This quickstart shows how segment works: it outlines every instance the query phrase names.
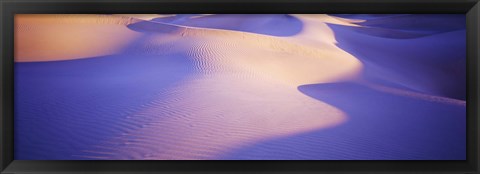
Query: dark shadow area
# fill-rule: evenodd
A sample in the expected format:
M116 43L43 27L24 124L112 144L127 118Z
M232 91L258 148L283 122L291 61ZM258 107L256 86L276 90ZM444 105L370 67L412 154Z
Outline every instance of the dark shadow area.
M466 46L465 29L427 35L420 37L413 37L412 33L406 33L402 30L362 28L331 24L327 25L334 31L338 47L346 51L360 60L364 64L362 78L372 82L392 87L406 89L427 94L465 100L466 96ZM436 25L435 21L437 16L433 15L432 27ZM392 19L386 23L396 23L396 19ZM414 16L410 16L411 20L415 20ZM405 38L396 39L399 37L409 37Z
M176 26L166 25L164 24L147 21L143 21L131 24L130 24L126 27L134 31L145 33L163 33L168 34L175 33L179 32L183 30L182 28Z
M432 33L453 31L461 29L465 29L466 21L465 14L414 14L410 15L401 15L370 19L360 23L359 24L363 26L376 27L401 30L407 30L420 31Z
M290 36L295 35L302 31L303 27L303 22L294 16L285 14L225 14L203 15L186 14L180 15L152 19L152 21L186 26L207 28L220 29L239 31L276 36Z
M388 14L332 14L332 16L350 19L355 19L366 20L363 22L356 22L354 23L364 27L353 27L353 30L364 34L381 37L399 39L406 39L422 37L442 33L465 29L466 19L464 14Z
M352 19L357 19L366 20L371 19L386 18L391 17L405 15L409 15L407 14L329 14L327 15L338 17Z

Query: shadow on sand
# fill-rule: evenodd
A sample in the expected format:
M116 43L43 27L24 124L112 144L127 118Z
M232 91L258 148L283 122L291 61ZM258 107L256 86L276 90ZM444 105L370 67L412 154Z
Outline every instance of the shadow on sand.
M263 14L259 15L251 14L244 15L238 14L205 15L200 15L186 14L184 15L178 15L167 17L153 19L152 21L165 23L179 25L195 27L230 30L247 32L267 35L276 36L282 36L282 37L295 35L302 31L303 27L303 22L294 16L286 14L269 14L271 15Z

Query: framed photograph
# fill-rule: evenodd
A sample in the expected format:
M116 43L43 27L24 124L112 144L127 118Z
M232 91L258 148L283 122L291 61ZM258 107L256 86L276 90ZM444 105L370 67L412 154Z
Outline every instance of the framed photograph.
M0 4L1 30L1 62L0 173L305 173L479 173L478 88L480 13L478 0L262 0L258 1L214 0L1 0Z

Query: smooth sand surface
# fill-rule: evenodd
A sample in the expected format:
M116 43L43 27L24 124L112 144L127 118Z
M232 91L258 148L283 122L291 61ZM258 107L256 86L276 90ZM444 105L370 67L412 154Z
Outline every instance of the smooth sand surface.
M19 14L15 16L15 62L31 62L44 61L67 60L100 56L113 54L119 51L129 43L141 35L124 27L139 20L133 18L117 16L105 15L37 15Z
M15 143L20 148L15 148L16 159L301 159L464 159L465 141L465 88L461 66L465 59L461 43L465 38L460 37L465 31L454 22L438 24L438 16L422 16L423 21L432 20L431 27L414 25L408 28L415 15L167 15L141 15L120 14L116 15L23 15L17 16L16 55ZM406 25L392 24L397 20Z

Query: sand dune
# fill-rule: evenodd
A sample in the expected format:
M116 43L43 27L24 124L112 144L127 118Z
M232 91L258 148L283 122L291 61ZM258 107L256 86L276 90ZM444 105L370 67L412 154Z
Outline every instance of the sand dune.
M140 21L132 18L118 16L104 15L39 15L17 14L15 18L15 62L21 62L67 60L92 57L113 54L119 51L126 45L140 35L140 34L127 29L126 25Z
M422 37L464 29L465 23L465 18L461 15L413 15L404 14L400 15L376 15L372 16L358 15L339 15L339 17L357 17L363 20L355 21L350 21L358 26L350 29L363 34L385 38L404 39L408 39ZM392 23L393 20L397 22Z
M272 38L254 34L217 30L208 30L200 28L192 28L170 30L182 36L173 41L175 45L187 45L181 42L187 42L192 46L192 50L186 53L196 62L195 67L199 74L170 90L175 94L166 94L169 98L161 97L150 106L135 115L135 119L142 120L157 118L156 121L146 122L143 128L126 131L129 132L100 143L95 150L88 150L85 155L77 156L104 159L136 159L140 158L155 159L213 159L232 148L260 140L266 137L272 138L322 128L331 127L344 121L344 117L341 111L303 95L296 90L296 86L301 83L312 82L324 82L320 78L331 70L332 63L345 66L351 72L348 62L349 58L351 62L358 63L352 56L343 58L337 55L350 56L346 53L324 52L310 48L310 53L300 46L278 38ZM163 35L166 31L163 27L171 27L163 23L137 23L130 27L138 31L144 31ZM331 54L338 58L338 62L329 58L324 58L324 54ZM162 132L183 132L183 134L162 134ZM301 61L293 61L287 58L297 56ZM276 63L275 67L269 68L266 63ZM128 157L121 154L127 151L131 151ZM308 69L308 63L318 65ZM136 147L139 140L144 147ZM229 43L230 39L235 39L236 43ZM328 74L331 79L336 74ZM249 53L241 53L247 49ZM277 50L281 54L274 54ZM159 139L170 140L165 142ZM279 59L280 55L285 60ZM295 68L289 70L285 68Z
M378 27L392 29L412 31L420 31L428 33L435 33L452 31L461 29L465 29L464 28L466 20L462 14L439 14L435 15L423 14L418 14L414 15L397 15L388 17L371 19L358 23L358 24L363 26ZM394 20L396 22L390 22Z
M23 15L15 17L19 34L16 38L16 111L15 159L280 159L460 159L464 157L462 153L463 127L465 110L463 69L465 58L461 51L463 30L455 23L439 22L438 16L423 16L420 21L434 23L430 25L413 23L414 15L220 15L120 15ZM437 148L429 148L440 143L444 145Z
M363 78L379 83L392 85L398 88L405 88L427 94L453 98L465 100L466 78L458 78L461 77L466 77L465 66L466 60L465 43L465 30L463 29L447 32L440 32L436 34L431 34L426 36L407 39L397 39L378 37L351 31L356 31L356 27L348 27L333 24L329 25L337 32L338 46L351 53L364 63L364 74ZM383 51L368 51L368 49L381 50ZM437 27L432 26L432 31Z
M445 32L443 27L436 31L438 23L429 26L429 33L422 36L408 37L396 35L406 30L392 28L336 25L330 24L335 34L340 47L352 54L364 63L363 72L359 79L347 83L313 84L299 86L299 90L307 95L329 104L347 113L348 121L333 128L307 132L295 135L261 141L249 146L239 148L223 155L220 159L277 159L287 157L291 159L317 159L319 155L324 159L368 159L372 160L387 159L465 159L465 131L466 113L464 97L465 85L464 63L465 59L465 41L463 29ZM403 20L409 19L415 21L415 15L403 15ZM381 17L382 21L388 24L395 20ZM402 26L402 21L398 21L394 26ZM284 147L294 147L287 151ZM435 22L438 16L432 16ZM450 20L446 20L441 23L446 24ZM368 32L357 32L361 29ZM426 27L430 24L421 23ZM462 18L457 15L454 19ZM430 144L443 144L444 146ZM411 27L417 29L422 27ZM409 25L407 21L405 26Z
M141 32L153 33L158 34L175 32L175 36L181 36L189 39L186 44L190 44L196 40L200 40L201 44L213 43L210 50L224 52L223 59L214 63L220 63L227 61L258 71L269 76L274 76L275 79L281 79L295 85L318 82L332 82L343 78L346 79L354 77L361 69L361 65L359 61L349 54L335 46L335 40L330 29L322 20L331 21L335 20L324 16L316 21L306 19L305 26L302 32L288 39L257 34L207 28L189 27L185 27L177 25L169 25L165 23L152 21L145 21L136 23L129 26L129 28ZM213 56L206 55L199 59L211 59L219 55ZM194 50L198 53L203 54L203 50ZM297 59L291 59L291 57L299 57L300 61Z

